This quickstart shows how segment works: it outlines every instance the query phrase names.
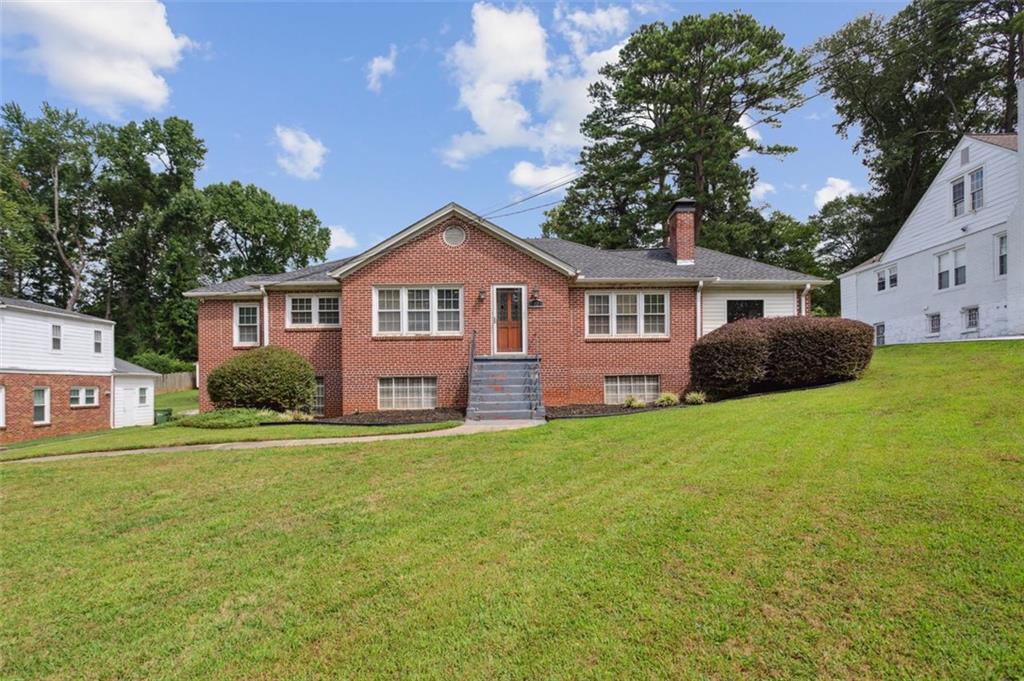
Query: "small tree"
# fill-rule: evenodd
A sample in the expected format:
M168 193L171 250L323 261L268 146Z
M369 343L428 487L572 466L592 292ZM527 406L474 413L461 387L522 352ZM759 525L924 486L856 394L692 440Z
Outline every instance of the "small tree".
M211 400L217 408L243 407L284 411L309 409L313 401L315 389L315 377L312 365L293 351L278 346L267 346L246 352L229 360L212 371L207 380L207 390Z

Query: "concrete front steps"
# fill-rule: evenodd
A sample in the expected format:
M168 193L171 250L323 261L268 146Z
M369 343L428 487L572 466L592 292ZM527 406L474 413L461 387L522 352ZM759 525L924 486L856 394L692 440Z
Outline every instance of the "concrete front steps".
M533 357L518 358L490 357L477 357L473 359L472 375L466 416L468 420L523 420L530 419L543 420L545 415L539 377L539 358Z

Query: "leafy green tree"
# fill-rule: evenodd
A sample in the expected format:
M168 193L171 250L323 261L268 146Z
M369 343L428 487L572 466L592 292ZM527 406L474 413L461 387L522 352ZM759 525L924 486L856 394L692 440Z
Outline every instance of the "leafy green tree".
M834 100L839 119L836 129L843 137L856 132L855 150L863 154L876 192L874 216L863 239L873 249L881 250L907 218L963 133L998 128L1002 114L990 52L979 49L977 29L962 13L985 4L916 0L888 20L872 14L857 18L832 35L818 41L815 47L824 62L820 80Z
M236 182L212 184L201 190L207 205L207 215L212 231L212 237L218 248L218 254L207 274L217 278L232 278L254 273L271 273L290 268L304 267L313 261L323 258L330 243L330 230L323 226L313 211L300 209L292 204L277 202L270 193L253 185L244 185Z
M9 164L6 154L0 153L0 252L3 256L0 260L0 294L22 297L29 269L35 264L39 248L36 239L35 221L39 210L26 191L26 183Z
M628 39L616 62L601 68L602 79L590 87L594 110L580 126L588 141L580 157L581 177L572 184L563 203L548 213L543 232L606 247L650 245L660 241L660 228L673 199L683 195L695 197L705 240L727 242L714 236L731 218L746 211L756 172L737 163L742 150L773 157L793 151L790 147L763 144L749 137L743 127L755 119L765 126L779 126L779 116L799 104L801 86L808 74L806 58L785 45L783 33L760 25L749 14L688 15L670 26L660 22L642 26Z

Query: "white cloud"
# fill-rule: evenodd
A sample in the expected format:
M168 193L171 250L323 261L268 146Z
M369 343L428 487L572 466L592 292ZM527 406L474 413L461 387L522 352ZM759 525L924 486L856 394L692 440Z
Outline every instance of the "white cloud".
M139 0L131 3L99 2L4 2L2 14L3 34L30 36L35 43L23 49L11 49L10 53L25 62L29 68L44 75L52 86L70 98L112 117L119 117L122 107L130 105L152 111L162 108L168 102L170 87L158 72L174 69L187 49L196 46L187 36L175 34L168 23L164 5L156 0Z
M276 160L279 166L288 174L298 178L307 180L319 178L328 150L324 144L301 129L285 127L278 125L275 129L276 138L281 151Z
M764 200L768 194L776 193L776 187L770 183L761 181L757 181L751 191L751 197L756 200Z
M382 81L383 77L393 75L395 71L397 55L397 48L393 43L389 50L388 56L376 56L367 64L367 86L369 90L379 93L381 89Z
M561 180L565 180L575 172L573 165L565 164L538 166L526 161L519 161L509 173L509 179L511 183L518 187L529 190L536 190Z
M330 226L330 241L329 252L338 249L344 250L357 248L357 239L347 230L341 226Z
M814 195L814 203L817 209L820 209L829 202L837 198L841 198L858 193L861 191L854 187L851 181L842 178L828 177L825 185L816 191Z
M590 109L586 87L597 78L599 68L616 57L621 45L607 46L606 42L626 31L629 12L619 7L600 8L592 12L576 11L569 13L559 5L554 10L555 29L567 39L572 53L556 54L548 43L548 34L534 9L524 6L508 10L478 1L472 8L473 33L472 42L458 41L449 52L448 59L459 88L459 103L472 117L476 129L455 135L443 153L443 159L449 166L460 167L473 158L500 148L519 147L541 151L549 163L573 156L583 140L577 128ZM595 40L601 42L601 49L590 49ZM527 101L526 94L536 95L532 101Z

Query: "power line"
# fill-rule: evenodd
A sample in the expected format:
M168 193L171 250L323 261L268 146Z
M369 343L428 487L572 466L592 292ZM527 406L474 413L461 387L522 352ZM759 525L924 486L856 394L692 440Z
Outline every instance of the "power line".
M491 215L490 218L498 218L510 216L528 212L556 205L562 202L562 198L554 201L523 209L495 215Z

